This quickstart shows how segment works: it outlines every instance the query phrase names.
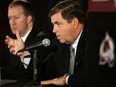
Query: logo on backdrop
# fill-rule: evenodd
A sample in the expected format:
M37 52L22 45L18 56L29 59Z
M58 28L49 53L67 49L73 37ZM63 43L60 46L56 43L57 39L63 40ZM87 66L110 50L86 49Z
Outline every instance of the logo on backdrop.
M114 5L116 8L116 0L114 0Z
M105 37L102 42L100 48L100 49L99 53L100 51L99 55L100 53L99 65L104 65L107 64L111 69L113 67L115 63L115 59L114 48L114 42L112 38L112 36L111 38L108 32L106 32Z

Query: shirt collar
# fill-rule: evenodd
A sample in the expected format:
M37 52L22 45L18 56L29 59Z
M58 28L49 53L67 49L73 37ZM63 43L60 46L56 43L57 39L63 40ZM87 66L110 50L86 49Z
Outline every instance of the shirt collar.
M76 39L74 43L71 45L75 50L75 54L76 54L77 48L79 41L81 35L83 30L82 30L79 35Z
M21 38L23 41L24 43L26 40L26 39L31 31L32 29L32 28L22 37Z

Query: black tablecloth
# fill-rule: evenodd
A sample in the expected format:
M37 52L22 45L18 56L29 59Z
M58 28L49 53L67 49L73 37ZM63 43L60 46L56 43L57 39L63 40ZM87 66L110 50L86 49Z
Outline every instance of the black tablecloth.
M28 81L24 81L10 80L2 80L0 84L0 87L46 87L38 84L40 83L34 81L30 81L26 82Z

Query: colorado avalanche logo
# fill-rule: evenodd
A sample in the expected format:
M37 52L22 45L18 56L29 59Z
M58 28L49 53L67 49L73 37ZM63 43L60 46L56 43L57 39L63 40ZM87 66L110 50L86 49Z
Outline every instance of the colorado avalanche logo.
M115 62L114 47L114 43L113 40L109 35L107 31L104 39L101 44L100 49L100 56L99 65L103 65L108 64L109 67L112 68L114 66Z

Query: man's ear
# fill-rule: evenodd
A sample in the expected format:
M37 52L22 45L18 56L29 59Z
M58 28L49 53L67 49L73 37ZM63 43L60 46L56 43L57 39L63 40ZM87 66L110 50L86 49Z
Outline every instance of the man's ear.
M32 21L32 16L28 16L27 19L27 23L33 22Z
M79 24L79 20L77 18L73 18L72 23L73 21L74 28L78 28Z

